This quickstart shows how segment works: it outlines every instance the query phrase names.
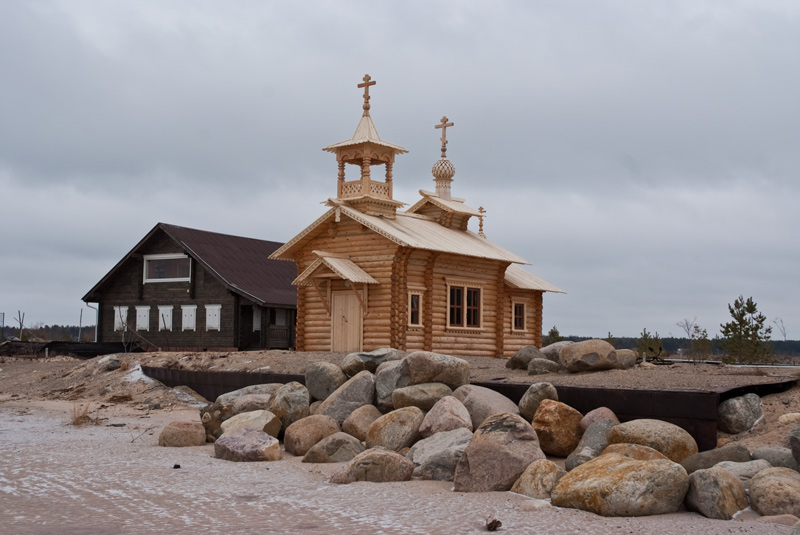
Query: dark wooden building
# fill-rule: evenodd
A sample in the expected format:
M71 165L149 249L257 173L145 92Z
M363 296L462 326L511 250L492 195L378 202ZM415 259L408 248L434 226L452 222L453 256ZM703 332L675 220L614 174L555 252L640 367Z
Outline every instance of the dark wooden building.
M268 258L282 243L228 235L159 223L83 297L83 301L98 304L97 341L129 341L164 350L241 350L263 348L295 348L296 289L291 283L297 275L296 266Z

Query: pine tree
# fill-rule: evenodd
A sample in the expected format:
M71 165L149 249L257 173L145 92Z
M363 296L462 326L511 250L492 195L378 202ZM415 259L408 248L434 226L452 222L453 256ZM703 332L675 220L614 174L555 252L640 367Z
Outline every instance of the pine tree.
M772 354L772 348L769 342L772 329L771 327L765 327L766 317L758 312L756 304L750 296L746 301L741 294L732 304L727 305L733 321L720 325L723 339L721 346L728 354L726 361L753 363L768 362Z
M544 346L546 346L563 340L556 326L553 326L549 331L545 339Z

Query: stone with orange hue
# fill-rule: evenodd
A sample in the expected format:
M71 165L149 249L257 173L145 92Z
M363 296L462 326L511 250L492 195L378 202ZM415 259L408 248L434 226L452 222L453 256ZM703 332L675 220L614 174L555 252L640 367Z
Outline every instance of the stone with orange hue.
M424 412L416 407L405 407L388 413L375 420L368 428L366 436L366 448L372 448L376 446L380 446L393 451L399 452L405 448L409 448L420 439L419 429L424 418Z
M561 478L566 475L566 471L561 468L552 461L544 459L540 459L530 464L511 488L511 492L522 494L535 499L550 499L553 490Z
M356 409L346 418L342 424L342 431L351 435L360 441L365 441L368 428L375 420L383 415L378 408L373 405L369 404Z
M158 445L165 447L184 447L204 445L206 442L206 432L202 422L195 422L177 421L171 423L164 428L159 436Z
M580 427L580 422L583 416L579 411L563 403L547 399L541 402L533 418L532 425L538 436L541 448L544 453L560 457L567 457L578 445L583 433Z
M329 416L321 415L312 415L295 422L286 429L284 437L284 444L286 452L299 456L303 456L315 445L323 439L340 431L339 423Z
M698 452L698 447L693 437L685 430L673 424L659 420L647 419L637 419L617 425L610 429L607 435L609 444L622 443L640 444L657 450L673 461L679 463L688 457Z

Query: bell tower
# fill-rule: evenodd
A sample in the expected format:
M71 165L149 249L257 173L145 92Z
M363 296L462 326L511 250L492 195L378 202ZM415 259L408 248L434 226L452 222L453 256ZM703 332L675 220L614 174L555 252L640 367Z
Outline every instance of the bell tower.
M338 166L338 175L336 200L369 215L394 218L398 207L403 207L404 203L393 199L392 169L396 154L408 153L406 149L397 145L381 140L370 115L370 102L369 88L377 84L367 73L358 87L364 89L363 113L355 132L351 139L330 145L322 149L336 155ZM372 179L371 166L385 166L384 181ZM348 164L358 168L359 178L347 181L345 171Z

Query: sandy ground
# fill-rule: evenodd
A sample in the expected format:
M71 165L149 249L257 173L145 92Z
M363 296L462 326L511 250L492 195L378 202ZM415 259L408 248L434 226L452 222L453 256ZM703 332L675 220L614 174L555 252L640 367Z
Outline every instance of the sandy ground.
M168 449L157 447L158 432L172 420L199 420L198 402L182 389L170 389L141 375L136 366L140 361L156 366L159 359L229 369L255 369L269 367L272 371L302 373L305 362L317 357L272 351L273 357L246 353L234 354L225 359L188 355L121 355L125 370L108 371L103 360L77 361L62 357L35 361L6 358L0 365L0 532L13 534L42 533L209 533L213 532L258 533L276 529L284 533L383 533L388 534L485 532L484 519L491 513L504 523L499 532L512 533L790 533L789 527L762 523L754 513L746 511L733 521L714 521L689 512L641 518L604 518L585 512L549 507L535 509L536 501L509 493L453 493L451 483L419 481L391 484L328 485L327 478L339 465L308 465L285 453L284 461L269 463L234 463L213 459L213 446ZM800 390L796 387L788 392L763 398L765 416L752 432L722 440L735 439L752 448L786 437L789 429L779 427L776 417L787 412L800 412ZM472 363L475 374L500 375L504 361ZM73 413L88 408L97 425L73 426ZM324 354L319 357L336 362L342 355ZM662 369L662 381L671 373ZM598 381L599 373L587 380Z

